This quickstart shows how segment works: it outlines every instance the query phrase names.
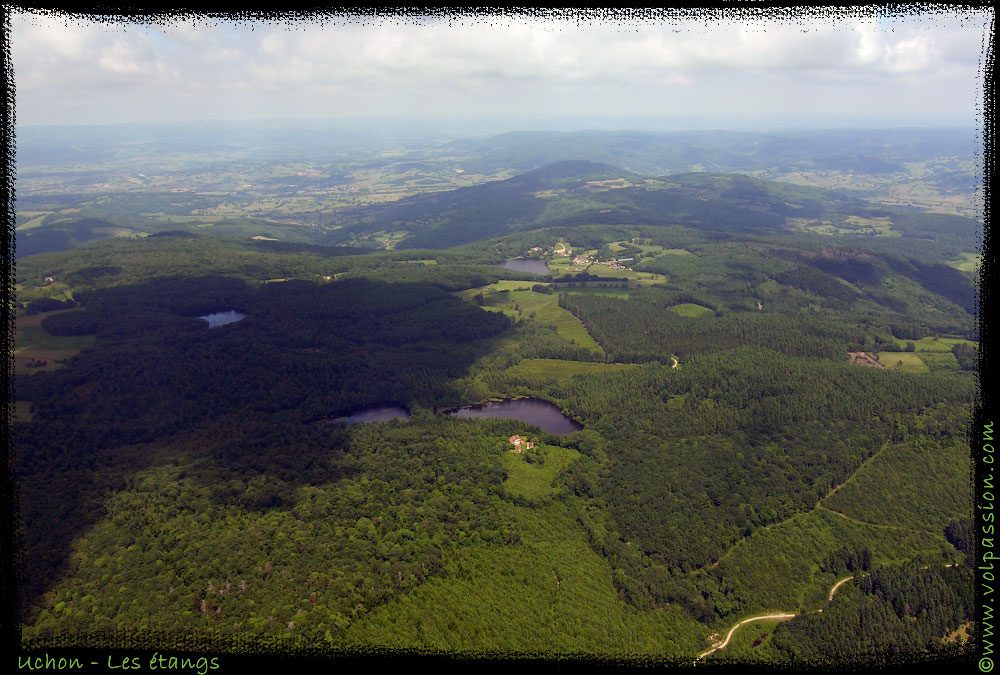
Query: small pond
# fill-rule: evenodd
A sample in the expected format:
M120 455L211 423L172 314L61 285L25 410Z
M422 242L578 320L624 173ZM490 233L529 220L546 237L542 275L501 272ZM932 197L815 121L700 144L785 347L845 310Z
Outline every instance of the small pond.
M230 309L198 317L208 322L210 328L216 328L226 324L235 322L244 318L248 315L236 310Z
M350 424L375 421L383 421L393 419L408 419L410 415L407 409L397 404L377 404L349 411L336 413L307 420L304 424L309 424L317 422L324 422Z
M444 411L444 414L467 418L512 418L541 428L550 433L559 434L567 434L583 429L583 425L563 414L560 408L548 401L536 398L518 398L461 407Z
M506 269L523 272L526 272L541 275L549 275L550 271L545 260L541 259L521 258L507 259L502 263L497 263L496 265Z

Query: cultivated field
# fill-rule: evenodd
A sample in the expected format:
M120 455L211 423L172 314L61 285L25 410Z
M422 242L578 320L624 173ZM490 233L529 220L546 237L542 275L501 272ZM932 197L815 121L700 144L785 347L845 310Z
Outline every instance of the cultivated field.
M898 368L901 372L918 373L930 372L928 366L923 362L919 356L911 352L880 352L878 360L881 364L887 368Z

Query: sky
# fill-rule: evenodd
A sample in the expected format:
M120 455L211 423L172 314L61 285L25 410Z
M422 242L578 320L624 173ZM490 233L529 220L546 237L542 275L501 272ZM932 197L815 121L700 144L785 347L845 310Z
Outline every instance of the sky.
M239 22L227 19L175 20L169 23L101 22L58 14L14 14L10 24L18 125L119 124L133 122L415 117L491 119L512 128L543 125L542 119L578 118L620 126L631 120L655 127L857 126L977 126L977 102L982 100L981 62L991 13L950 11L902 16L727 20L708 17L629 21L572 16L541 19L464 15L449 19L345 18Z

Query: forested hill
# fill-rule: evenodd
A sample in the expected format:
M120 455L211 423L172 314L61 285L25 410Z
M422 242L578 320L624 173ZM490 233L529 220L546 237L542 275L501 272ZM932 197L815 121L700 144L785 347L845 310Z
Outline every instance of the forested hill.
M326 243L384 247L390 238L397 239L396 248L445 248L516 232L554 226L613 225L648 226L683 225L704 230L748 233L808 231L825 234L847 234L865 238L892 236L931 240L965 251L975 250L980 225L976 221L958 216L886 208L840 192L766 180L740 174L696 173L651 177L591 161L567 160L542 167L508 179L449 191L411 197L390 203L344 210L331 215Z

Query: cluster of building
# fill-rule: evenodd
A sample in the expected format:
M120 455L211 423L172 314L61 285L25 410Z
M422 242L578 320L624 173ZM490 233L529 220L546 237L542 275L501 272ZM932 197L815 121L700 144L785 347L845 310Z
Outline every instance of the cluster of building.
M622 270L627 268L622 263L630 262L634 260L634 258L625 258L608 261L603 261L595 260L591 258L582 256L579 256L573 259L573 265L584 265L595 264L607 266L611 269L616 270Z
M534 448L534 442L522 440L519 435L515 435L510 437L509 442L513 445L516 452L521 454L522 450L522 447L529 450Z

